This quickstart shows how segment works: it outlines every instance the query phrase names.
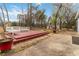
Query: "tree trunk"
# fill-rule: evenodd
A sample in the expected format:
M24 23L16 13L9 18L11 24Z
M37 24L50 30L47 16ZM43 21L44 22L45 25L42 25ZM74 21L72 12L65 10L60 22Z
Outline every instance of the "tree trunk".
M1 17L0 16L0 20L2 24L3 30L2 36L5 40L6 39L5 32L5 28L4 23Z
M62 25L61 27L62 23L61 18L60 19L60 30L62 30Z
M31 30L32 20L32 3L29 3L29 11L30 9L29 16L29 26Z
M56 32L56 28L57 30L56 23L58 22L55 22L55 27L53 31L55 34Z

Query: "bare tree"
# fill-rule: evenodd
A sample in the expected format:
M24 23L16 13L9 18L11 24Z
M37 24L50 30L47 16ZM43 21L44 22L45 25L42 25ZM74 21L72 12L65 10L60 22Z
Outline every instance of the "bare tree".
M3 33L2 34L3 38L6 38L5 33L6 32L5 25L5 18L4 13L2 7L0 7L3 17L3 20L1 16L0 17L0 21L3 29Z
M62 8L62 4L61 3L59 4L53 4L57 6L57 10L55 16L55 21L54 26L55 24L54 29L54 33L56 33L57 25L56 27L58 15L61 8Z
M73 9L72 4L62 3L57 4L59 3L55 4L57 3L53 4L57 7L57 12L55 13L56 15L55 14L56 19L59 18L60 20L60 30L62 28L61 26L62 24L62 22L64 19L69 27L69 25L72 19L72 17L74 13ZM55 24L55 31L56 29L56 22ZM62 21L62 19L63 19L63 20ZM56 21L57 23L57 20Z
M8 11L6 5L7 4L3 4L3 5L5 9L8 22L10 22L9 17ZM8 25L9 25L9 24L8 23Z
M0 16L1 22L3 26L4 32L6 31L5 26L5 16L3 10L3 8L1 6L0 8L2 12L3 20L2 20Z

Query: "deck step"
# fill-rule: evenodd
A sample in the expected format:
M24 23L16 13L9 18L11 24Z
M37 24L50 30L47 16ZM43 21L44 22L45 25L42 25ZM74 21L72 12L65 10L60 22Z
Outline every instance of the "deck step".
M27 40L34 39L32 38L40 37L40 36L48 34L47 32L41 32L43 33L39 33L31 35L18 38L15 38L13 41L14 44Z

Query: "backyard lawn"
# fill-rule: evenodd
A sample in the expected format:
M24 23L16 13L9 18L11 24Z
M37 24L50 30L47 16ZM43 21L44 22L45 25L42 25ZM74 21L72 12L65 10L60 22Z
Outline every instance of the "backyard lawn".
M79 33L67 31L66 32L56 33L58 34L51 33L44 36L38 37L40 38L35 38L31 40L22 42L17 44L13 46L13 51L9 53L9 52L2 55L18 56L23 56L32 55L30 56L34 55L32 56L37 55L35 56L40 55L46 55L44 56L49 55L53 55L51 56L56 55L54 56L59 55L57 56L64 55L66 56L69 55L67 56L72 55L79 55L79 46L74 44L72 44L72 35L76 35L75 34L77 35Z

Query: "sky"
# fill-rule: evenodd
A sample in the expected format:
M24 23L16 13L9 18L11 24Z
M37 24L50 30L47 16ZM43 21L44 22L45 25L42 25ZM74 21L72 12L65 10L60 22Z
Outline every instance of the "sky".
M24 11L24 13L27 13L28 5L27 3L7 3L6 5L9 15L10 21L17 21L17 14L23 13L22 12L22 8ZM46 13L47 17L51 16L53 12L52 12L54 8L53 8L52 4L46 3L42 4L40 4L38 8L40 10L45 10L45 15ZM5 15L5 19L7 20L6 13L4 7L3 7ZM31 5L36 6L38 5L34 3ZM0 11L0 16L1 14L1 9ZM3 4L0 4L1 7Z
M22 12L22 8L24 11L24 13L27 13L28 5L28 3L6 3L7 11L8 9L9 17L10 21L18 21L17 18L17 14L23 13ZM45 15L46 13L47 17L50 17L54 12L55 8L56 7L49 3L43 3L39 5L38 9L41 10L45 10ZM73 4L75 9L77 9L75 10L79 9L79 4ZM3 6L4 11L3 9L5 16L6 21L7 20L6 13L4 8ZM34 3L31 5L35 6L38 4ZM0 15L2 16L1 9L0 11ZM0 4L1 7L3 4Z

